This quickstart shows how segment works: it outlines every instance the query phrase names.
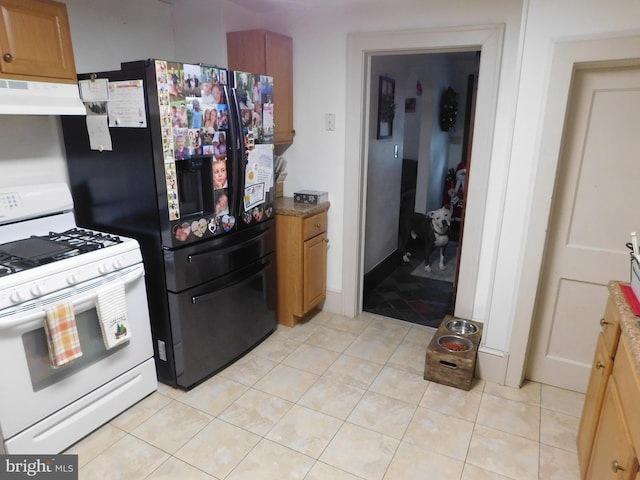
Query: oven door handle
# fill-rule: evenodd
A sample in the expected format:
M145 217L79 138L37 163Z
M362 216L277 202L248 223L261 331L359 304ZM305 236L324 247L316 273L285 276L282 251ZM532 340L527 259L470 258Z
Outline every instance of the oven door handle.
M24 314L12 315L10 320L6 321L0 320L0 330L6 330L22 324L24 324L46 317L46 310L43 308L37 308ZM72 303L75 311L81 311L95 304L97 297L98 288L85 295L75 297ZM136 268L135 270L120 277L116 278L126 285L134 281L144 275L144 268ZM63 302L51 302L52 305Z

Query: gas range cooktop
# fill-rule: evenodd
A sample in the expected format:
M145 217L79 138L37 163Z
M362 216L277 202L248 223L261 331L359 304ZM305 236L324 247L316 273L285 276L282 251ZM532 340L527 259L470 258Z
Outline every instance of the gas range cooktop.
M121 243L123 242L119 237L98 232L94 232L77 228L73 228L62 233L52 232L43 236L33 236L0 245L0 277L23 271L28 269L69 258Z

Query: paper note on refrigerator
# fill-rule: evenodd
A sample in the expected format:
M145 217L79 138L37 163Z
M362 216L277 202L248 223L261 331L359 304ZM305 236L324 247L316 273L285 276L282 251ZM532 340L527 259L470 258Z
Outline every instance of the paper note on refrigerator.
M146 109L143 84L143 80L133 80L131 81L118 81L109 83L109 100L108 105L109 125L111 127L146 128Z
M246 212L253 207L262 204L266 201L266 194L273 186L274 182L273 159L273 144L255 144L254 149L248 152L248 159L245 176L244 208Z
M103 151L105 150L112 151L112 142L106 115L90 114L90 110L89 109L86 118L87 129L90 143L90 148L94 150Z
M248 161L246 171L245 186L253 185L259 183L264 183L268 192L273 186L274 167L273 150L273 144L255 144L254 149L248 152Z
M85 102L94 102L107 101L109 100L108 91L108 83L107 79L94 79L92 80L82 80L78 82L81 99Z

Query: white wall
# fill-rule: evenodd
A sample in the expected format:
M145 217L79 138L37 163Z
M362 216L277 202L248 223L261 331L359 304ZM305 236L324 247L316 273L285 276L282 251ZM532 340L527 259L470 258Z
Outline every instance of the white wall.
M409 112L405 114L405 123L403 141L403 158L417 161L419 152L419 145L421 129L420 126L420 117L422 110L423 98L425 85L417 71L413 71L401 82L401 87L405 93L405 98L414 98L416 103L415 112ZM416 90L416 85L420 79L423 90L423 95L417 95Z
M440 208L442 204L442 193L444 180L449 161L449 132L443 132L439 126L439 106L441 97L446 88L452 84L454 58L444 55L435 55L430 64L431 68L429 75L432 88L426 92L433 104L433 108L423 111L423 116L430 115L430 119L425 119L419 156L417 184L425 187L416 189L416 212L423 213Z
M371 118L377 120L370 123L368 135L369 143L369 153L367 173L367 205L365 229L364 273L368 272L397 249L398 227L402 165L402 148L405 120L403 79L407 76L406 61L397 57L381 56L372 59L371 70L371 87L369 91L369 97L372 108ZM377 139L378 98L379 86L379 79L381 75L395 79L395 92L394 99L396 106L392 132L392 138ZM398 158L394 158L394 148L398 145Z
M174 57L174 38L170 5L156 0L112 0L108 1L88 0L63 0L67 5L76 69L80 73L119 69L121 62L156 57ZM54 182L68 182L63 142L59 119L52 116L0 116L0 143L3 147L0 153L0 186Z
M202 63L223 66L227 66L226 34L229 31L242 30L262 27L259 16L255 13L222 0L170 0L173 4L173 26L175 33L176 60L183 62Z

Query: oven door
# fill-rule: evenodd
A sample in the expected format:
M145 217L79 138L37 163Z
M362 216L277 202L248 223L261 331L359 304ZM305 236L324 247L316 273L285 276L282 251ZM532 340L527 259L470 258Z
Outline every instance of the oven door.
M44 296L24 305L20 312L8 316L0 311L0 377L3 393L0 397L0 423L3 436L9 438L51 414L77 400L153 356L148 310L145 291L143 266L138 264L81 284ZM62 302L73 302L82 355L66 366L56 369L51 366L44 329L45 309ZM96 291L114 282L120 282L125 285L127 314L130 324L131 337L129 341L109 350L105 348L96 309Z

